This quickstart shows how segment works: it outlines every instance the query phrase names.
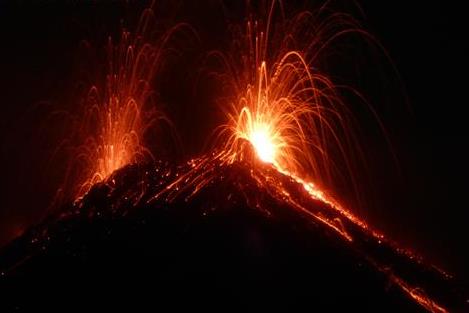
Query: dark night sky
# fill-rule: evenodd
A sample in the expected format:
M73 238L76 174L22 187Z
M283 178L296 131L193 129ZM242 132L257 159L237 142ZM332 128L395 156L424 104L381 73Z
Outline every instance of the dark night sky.
M370 166L377 168L373 174L381 201L380 209L366 213L367 217L406 246L414 247L433 261L469 279L469 273L463 269L469 262L467 239L469 235L469 209L466 203L467 178L469 174L465 106L467 99L468 48L463 3L457 4L441 0L421 1L384 0L380 1L359 1L365 14L363 21L365 28L377 37L390 55L400 75L413 112L403 114L405 105L403 97L380 95L381 102L375 104L387 126L401 166L403 177L387 176L394 169L386 168L378 161ZM2 45L0 52L0 84L1 88L0 123L0 161L2 165L2 187L0 191L0 245L19 234L31 223L43 216L54 191L57 179L52 172L45 175L44 166L54 146L39 130L44 121L43 100L55 107L64 108L75 85L72 81L81 65L77 51L81 40L85 39L98 44L109 34L119 33L119 20L135 21L142 8L138 5L125 5L115 0L105 4L95 4L91 1L79 6L77 1L48 1L16 2L12 5L3 0L0 5L0 34ZM221 18L219 11L206 11L206 15L217 21ZM207 41L209 47L216 46L217 36L213 34ZM204 39L204 33L210 26L200 24L199 28ZM182 138L189 142L188 131L182 129ZM197 151L200 147L188 147L189 152ZM394 88L394 93L399 95L399 88ZM379 148L370 146L370 150Z

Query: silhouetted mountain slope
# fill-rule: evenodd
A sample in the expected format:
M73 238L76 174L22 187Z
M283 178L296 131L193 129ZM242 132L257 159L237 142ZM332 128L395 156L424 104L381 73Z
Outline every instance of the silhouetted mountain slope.
M453 280L434 269L414 260L388 242L380 240L333 209L326 203L311 198L302 185L268 165L254 162L238 162L228 165L208 157L207 166L194 170L191 164L175 167L163 162L130 165L116 172L104 183L95 185L83 199L67 206L7 246L0 255L2 307L8 310L69 309L128 309L139 312L144 309L182 308L224 311L230 310L243 311L255 309L291 312L304 311L328 311L411 312L425 311L410 295L427 295L437 303L451 311L464 311L464 297ZM211 175L212 179L192 196L195 185L174 192L180 186L168 184L192 170L192 177ZM397 282L397 278L409 286L421 288L406 292ZM301 212L305 207L312 216ZM281 194L279 190L287 190L289 195ZM348 241L341 232L353 239ZM321 220L332 222L329 226Z

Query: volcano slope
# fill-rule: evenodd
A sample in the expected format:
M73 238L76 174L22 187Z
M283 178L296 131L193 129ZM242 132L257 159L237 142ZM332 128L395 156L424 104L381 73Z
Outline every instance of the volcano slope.
M463 289L449 275L432 267L373 232L363 223L319 199L314 199L298 181L277 171L273 166L248 158L228 164L213 154L179 167L161 161L127 166L117 171L104 182L96 185L82 198L65 206L4 248L0 255L0 280L2 312L44 309L72 310L123 309L140 311L144 309L182 308L224 311L233 310L272 309L276 311L364 311L375 312L468 311Z

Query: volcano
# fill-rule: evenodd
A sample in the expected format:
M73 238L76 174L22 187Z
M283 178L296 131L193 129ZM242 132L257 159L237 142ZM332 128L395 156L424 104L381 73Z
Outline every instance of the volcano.
M180 166L161 161L129 165L115 172L106 180L93 186L85 196L64 206L4 248L0 255L2 299L1 304L6 310L71 309L95 310L102 309L185 308L224 311L228 310L273 309L277 311L364 311L377 312L464 311L468 309L462 289L453 278L372 231L364 224L320 199L314 199L305 187L293 178L278 171L271 165L257 160L248 146L240 160L227 164L214 153Z

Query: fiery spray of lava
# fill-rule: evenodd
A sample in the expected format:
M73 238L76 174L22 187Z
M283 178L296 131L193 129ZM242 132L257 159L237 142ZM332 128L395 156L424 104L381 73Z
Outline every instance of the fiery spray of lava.
M252 155L246 155L246 144L252 145L258 159L273 166L276 170L301 184L310 196L325 203L348 219L363 228L369 230L367 225L348 211L342 208L331 194L323 191L322 187L344 175L338 169L346 170L350 180L354 182L354 157L363 155L354 131L352 113L340 96L341 87L336 85L325 75L320 73L314 65L322 51L338 37L351 33L365 33L351 15L344 13L326 13L328 2L314 13L302 12L286 20L282 1L272 0L266 8L266 19L255 19L248 4L248 19L243 26L232 28L233 46L230 53L214 51L209 55L222 64L225 73L217 73L217 77L224 77L224 82L233 93L222 101L223 108L230 104L226 110L227 122L218 129L215 152L189 162L193 170L178 178L154 198L166 195L168 200L174 199L182 190L192 189L191 195L196 193L216 178L214 163L229 164L239 161L252 161ZM324 220L346 239L352 241L351 237L332 221ZM370 230L376 238L382 239L383 235Z
M154 121L155 114L152 108L146 108L152 93L151 82L161 61L162 51L160 44L144 42L146 28L151 10L143 14L141 23L142 27L134 36L128 31L123 30L119 43L114 44L110 38L107 49L108 57L108 71L105 84L91 87L86 99L87 115L84 120L84 127L92 130L91 135L82 147L78 158L87 164L87 170L79 195L83 194L95 183L104 179L117 169L127 164L144 160L152 157L150 151L143 146L141 142L146 128ZM148 116L143 115L148 112Z
M156 23L152 4L149 8L143 11L138 26L134 32L123 29L117 42L109 38L106 49L106 76L100 80L99 75L95 75L94 82L83 97L81 104L85 111L78 116L79 121L75 127L80 143L78 148L73 149L72 161L69 166L64 189L71 194L65 195L74 198L81 197L96 183L104 180L116 170L130 163L147 161L153 158L151 151L144 144L145 135L157 128L159 123L164 123L171 128L171 123L159 109L154 89L155 78L171 52L177 50L176 41L178 34L184 36L192 32L188 25L181 23L174 26L165 31L160 31L161 26ZM66 188L74 190L69 192Z
M265 9L267 13L263 19L255 19L251 11L244 26L233 29L234 45L229 54L215 53L225 68L227 89L233 92L222 104L223 108L229 106L226 112L228 119L227 123L221 127L218 139L231 162L238 158L242 140L247 140L253 145L259 158L265 162L273 164L282 173L316 183L305 183L305 188L324 199L325 195L315 185L328 189L329 201L333 201L335 183L339 181L353 191L359 202L360 196L359 187L355 178L357 166L365 161L360 143L357 138L354 119L351 110L341 97L341 93L346 87L335 85L331 79L319 70L319 60L321 55L333 41L342 36L352 33L364 33L357 22L351 15L343 13L326 14L327 4L314 12L302 12L291 19L285 19L282 1L271 1Z
M332 203L332 193L328 196L315 185L330 188L336 180L347 180L356 189L354 162L361 158L363 153L354 131L352 114L340 95L341 87L337 86L314 66L321 52L333 41L342 35L363 32L351 15L338 13L326 14L326 5L314 13L302 12L291 19L285 19L282 1L270 1L263 19L256 19L248 4L247 20L244 25L232 27L232 46L229 53L214 51L209 55L224 68L218 75L224 83L224 90L229 90L229 96L221 100L220 107L226 112L227 122L218 129L214 156L228 163L243 159L243 146L248 142L254 146L259 159L276 167L279 171L296 179L313 195ZM194 179L200 187L212 179L207 173Z

